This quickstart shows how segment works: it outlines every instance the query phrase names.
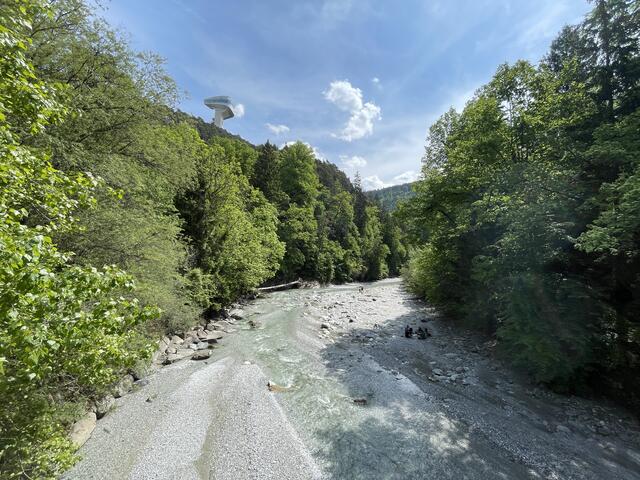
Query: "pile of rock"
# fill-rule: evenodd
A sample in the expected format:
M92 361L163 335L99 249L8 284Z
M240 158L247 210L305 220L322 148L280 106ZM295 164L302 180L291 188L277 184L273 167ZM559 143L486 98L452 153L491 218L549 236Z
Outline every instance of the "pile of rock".
M184 333L162 338L154 355L152 360L156 364L168 365L184 359L190 358L194 360L200 360L209 358L211 354L210 349L224 336L221 332L217 330L215 325L199 326L194 329Z

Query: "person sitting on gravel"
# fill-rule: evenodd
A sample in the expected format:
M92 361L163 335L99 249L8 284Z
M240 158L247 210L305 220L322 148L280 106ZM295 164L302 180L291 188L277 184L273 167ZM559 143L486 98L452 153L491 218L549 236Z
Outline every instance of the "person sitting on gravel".
M413 330L408 324L405 328L404 334L406 338L411 338L413 334Z
M425 326L424 330L421 326L419 329L418 327L417 335L419 339L426 339L426 338L431 336L431 334Z

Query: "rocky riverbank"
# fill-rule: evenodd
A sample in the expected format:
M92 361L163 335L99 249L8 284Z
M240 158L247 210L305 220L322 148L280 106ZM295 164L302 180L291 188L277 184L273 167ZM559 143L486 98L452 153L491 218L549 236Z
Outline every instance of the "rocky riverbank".
M210 359L214 348L225 335L237 332L238 328L237 323L244 319L242 304L238 303L228 309L223 310L215 319L205 320L186 332L179 332L170 337L166 336L159 340L157 348L153 354L149 364L134 370L122 377L112 388L110 393L89 405L89 411L72 426L69 437L73 443L80 447L88 440L96 427L98 421L115 408L117 399L135 390L146 386L149 382L148 377L162 367L187 359L197 361Z
M547 479L551 480L640 479L640 425L628 412L605 403L553 394L501 364L494 353L495 345L471 334L462 334L438 316L435 310L407 295L398 279L369 284L340 286L274 293L243 306L241 315L211 322L166 343L166 348L157 361L169 364L146 379L148 384L116 400L117 408L100 421L92 437L79 452L86 458L69 474L69 478L190 479L222 478L245 479L317 478L338 479ZM169 357L185 350L212 352L207 360L169 363ZM422 339L404 335L405 326L427 329L432 336ZM215 343L203 342L211 333L224 335ZM217 348L197 349L202 342Z

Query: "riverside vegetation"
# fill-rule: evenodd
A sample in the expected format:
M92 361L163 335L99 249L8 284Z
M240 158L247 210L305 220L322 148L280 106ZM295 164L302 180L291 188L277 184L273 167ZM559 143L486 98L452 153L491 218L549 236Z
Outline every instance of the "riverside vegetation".
M5 478L55 478L74 462L74 448L66 436L70 424L89 403L101 397L124 372L139 367L150 356L152 341L167 332L182 331L268 280L279 281L301 277L326 282L377 279L397 274L405 256L397 224L332 164L315 159L311 149L300 142L280 149L269 143L256 147L203 121L172 109L177 96L175 83L163 72L161 59L152 54L136 53L83 0L6 0L0 10L0 399L0 477Z
M497 336L500 350L507 361L530 372L539 381L568 392L607 393L638 409L640 405L640 180L640 2L624 0L594 0L592 10L580 24L563 28L538 66L524 61L500 66L491 81L479 89L461 113L450 110L429 129L421 179L416 186L417 195L402 207L414 247L405 277L411 288L457 320Z
M262 284L301 277L326 282L378 279L398 274L410 256L405 272L406 284L450 316L495 335L507 361L530 370L537 380L568 391L598 388L637 407L640 340L638 324L640 203L640 112L639 6L637 0L598 0L583 24L565 28L538 66L523 62L502 66L489 84L481 88L461 113L449 111L429 130L421 182L396 215L385 212L332 164L317 159L305 144L255 146L173 108L178 92L156 55L135 52L83 0L4 0L0 12L0 396L0 477L5 478L56 478L75 461L74 447L67 438L68 426L126 372L140 368L150 355L154 338L184 330Z

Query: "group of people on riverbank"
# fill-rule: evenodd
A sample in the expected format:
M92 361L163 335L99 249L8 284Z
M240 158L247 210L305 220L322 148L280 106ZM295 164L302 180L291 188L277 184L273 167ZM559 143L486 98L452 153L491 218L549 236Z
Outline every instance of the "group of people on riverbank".
M414 332L413 328L411 326L407 325L405 328L404 334L406 338L411 338L415 335L416 335L418 339L426 339L431 336L431 334L428 330L427 327L419 327L415 333Z

